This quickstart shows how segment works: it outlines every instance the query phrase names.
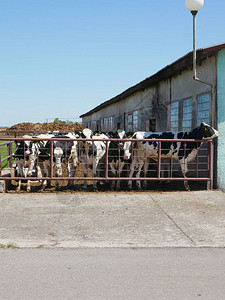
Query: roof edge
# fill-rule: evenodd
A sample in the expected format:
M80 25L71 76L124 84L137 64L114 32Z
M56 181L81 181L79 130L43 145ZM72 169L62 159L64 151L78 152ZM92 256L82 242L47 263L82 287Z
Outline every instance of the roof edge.
M157 82L164 80L189 67L193 65L192 64L193 50L182 57L172 63L168 65L151 76L146 78L146 79L131 87L126 90L118 95L104 102L92 109L86 113L79 116L82 118L100 110L109 105L120 101L124 99L137 92L150 87ZM225 43L218 44L207 47L197 49L196 53L197 57L197 63L204 59L215 54L219 51L225 48Z

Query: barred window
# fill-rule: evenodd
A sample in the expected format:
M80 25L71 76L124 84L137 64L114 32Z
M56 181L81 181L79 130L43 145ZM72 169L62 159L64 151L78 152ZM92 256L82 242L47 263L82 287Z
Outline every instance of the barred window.
M203 94L198 96L197 101L197 126L199 126L202 122L206 122L208 125L210 122L210 95L208 92L207 94Z
M138 129L138 111L134 111L133 114L133 131L137 131Z
M178 131L179 113L179 102L177 101L171 103L171 130Z
M182 129L183 131L187 131L191 130L192 126L192 98L187 99L183 100L183 114L182 125Z

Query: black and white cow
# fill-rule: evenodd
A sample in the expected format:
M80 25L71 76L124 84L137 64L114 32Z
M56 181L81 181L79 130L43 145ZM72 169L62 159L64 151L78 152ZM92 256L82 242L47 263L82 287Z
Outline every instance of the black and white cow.
M193 139L198 140L207 139L211 139L219 136L219 132L210 126L203 122L200 126L188 132L172 132L172 131L156 133L154 132L138 132L134 133L132 139L136 139L134 143L130 142L126 142L124 145L124 158L128 160L131 156L131 152L133 151L132 156L132 160L129 177L133 177L134 172L137 171L136 175L137 179L139 177L143 166L144 166L144 176L145 178L148 168L149 160L152 159L156 161L158 160L158 142L154 141L154 139ZM166 141L161 143L161 159L170 158L177 160L179 162L183 176L185 177L188 170L187 164L194 160L200 147L202 143L198 142L170 142ZM189 190L189 186L187 181L184 181L184 183L186 190ZM132 187L132 180L129 180L128 186L131 190ZM141 188L141 183L137 180L136 184L139 189ZM153 141L137 141L141 139L150 139Z
M73 139L77 139L80 137L80 133L78 131L74 132L70 132L62 136L55 136L54 138L60 139L53 142L53 156L55 164L56 172L56 176L58 177L62 175L62 166L63 160L67 160L67 166L68 176L70 177L74 177L78 163L78 141L76 140L71 140ZM73 184L73 180L71 179L68 184L68 186L72 186ZM56 181L56 188L58 188L58 181ZM67 140L60 140L62 139L69 139Z
M124 159L124 141L117 141L111 140L108 150L108 160L109 168L113 177L120 177L124 168L126 163ZM123 139L132 137L133 133L129 132L127 135L123 129L119 129L115 132L108 132L107 135L112 139ZM116 185L116 190L120 190L120 180L113 180L111 183L111 189L114 189Z
M106 152L106 142L102 141L98 141L98 139L108 139L108 136L105 134L96 132L96 134L93 134L93 130L86 128L84 129L83 129L81 134L81 138L92 139L94 140L83 141L79 141L79 156L83 166L84 173L84 177L87 177L88 173L88 168L89 166L92 170L92 176L96 178L98 171L98 166L101 160L104 156ZM96 180L93 180L93 188L96 189L97 187ZM85 180L84 183L84 188L87 189L87 180Z
M30 146L30 140L23 140L19 141L15 141L15 146L16 146L14 154L13 152L13 156L15 159L15 165L16 163L15 170L15 176L18 177L25 177L29 176L28 173L30 166L29 156L27 153L28 150ZM28 179L27 186L27 191L30 191L31 187L30 182ZM21 180L19 180L18 183L17 191L20 191L21 187ZM32 138L32 137L28 135L25 135L21 138L28 138L28 139ZM31 175L32 177L32 172Z
M50 175L50 144L48 140L41 140L37 141L30 141L30 143L29 147L26 152L26 153L29 157L29 162L28 175L30 177L34 169L37 167L38 175L38 177L42 177L44 176L49 177ZM45 133L47 134L42 134L34 136L33 137L33 138L44 139L49 139L55 136L53 135L55 134ZM42 183L42 189L43 191L47 184L47 180L43 180Z

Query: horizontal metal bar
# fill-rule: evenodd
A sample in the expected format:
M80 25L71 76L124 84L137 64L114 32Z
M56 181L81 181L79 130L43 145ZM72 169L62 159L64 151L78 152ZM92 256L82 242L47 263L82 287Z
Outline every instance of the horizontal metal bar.
M127 177L107 177L109 178L103 177L51 177L4 177L0 177L0 180L31 180L29 181L38 180L89 180L94 181L92 180L102 181L107 180L111 181L116 180L126 181L130 180L137 181L135 180L145 181L143 180L150 181L159 181L163 180L172 181L183 181L187 180L192 181L200 180L198 181L210 180L210 177L184 177L186 178L180 177L163 177L159 178L155 177Z
M13 142L11 141L8 142L0 143L0 146L9 145ZM7 139L2 139L2 140L6 140ZM1 138L0 140L1 141Z
M146 141L155 142L187 142L206 143L213 140L207 139L202 140L190 139L109 139L111 138L105 139L100 139L92 138L88 139L80 138L69 138L71 137L65 138L40 138L19 138L13 138L3 137L5 138L0 138L0 142L1 140L18 141L63 141L104 141L104 142L108 141L112 141L119 142L117 141L131 142L135 143L136 142L144 142L142 141L148 142Z

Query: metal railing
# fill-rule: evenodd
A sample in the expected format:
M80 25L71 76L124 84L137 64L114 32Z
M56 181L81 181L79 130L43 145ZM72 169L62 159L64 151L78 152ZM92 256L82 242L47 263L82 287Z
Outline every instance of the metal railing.
M118 151L117 159L118 158L124 162L118 165L117 170L117 175L112 174L112 171L108 162L114 158L109 155L109 146L111 141L116 142L131 142L133 146L137 142L153 142L152 139L137 140L127 139L84 139L52 138L48 139L32 138L13 138L5 137L0 139L0 158L1 162L0 167L0 180L97 180L102 181L106 180L110 181L115 180L119 180L123 181L130 180L141 180L155 181L159 180L180 181L188 180L193 181L212 181L212 140L201 140L187 139L183 140L173 139L154 139L154 143L158 143L158 156L151 161L152 157L148 157L150 161L147 173L143 175L143 170L140 177L129 177L130 169L129 170L131 162L132 164L133 152L132 150L131 161L123 161L123 157L122 151L115 148L114 151ZM1 164L5 161L9 162L7 168L12 169L13 159L12 146L15 141L24 141L34 141L35 142L42 141L47 141L50 143L49 154L49 176L43 176L43 171L41 176L35 175L31 177L20 177L11 175L11 177L3 177ZM194 161L188 164L189 174L183 177L179 170L180 166L178 162L172 159L165 161L162 152L167 149L161 147L166 143L184 143L184 145L191 143L202 143L206 146L203 146L198 150ZM56 176L54 158L54 142L58 141L66 142L71 141L77 141L78 143L77 151L79 159L76 168L75 176L69 177L68 172L66 168L66 164L72 164L69 160L69 154L66 154L63 160L64 171L62 176ZM81 158L84 153L84 143L89 142L102 141L105 146L105 154L101 159L97 167L98 175L94 176L91 172L91 165L93 166L96 157L92 156L86 166L89 170L87 177L84 176L83 169L85 163L81 161ZM7 153L1 153L1 147L6 146L7 144ZM141 152L139 158L146 157L146 153ZM40 165L39 157L37 155L36 167ZM190 150L186 147L184 150L184 154ZM90 149L89 154L93 151ZM67 148L65 152L67 153Z

